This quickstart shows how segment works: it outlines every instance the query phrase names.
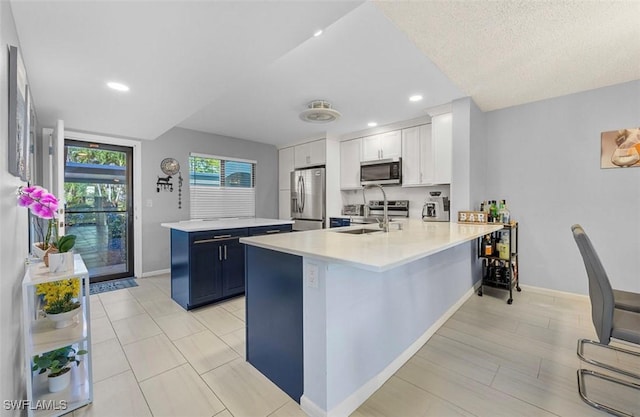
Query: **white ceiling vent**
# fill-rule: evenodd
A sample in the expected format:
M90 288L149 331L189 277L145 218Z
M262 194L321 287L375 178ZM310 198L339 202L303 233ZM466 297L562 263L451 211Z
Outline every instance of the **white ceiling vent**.
M316 100L309 103L307 109L300 113L300 117L303 121L315 123L326 123L331 122L341 117L341 114L337 110L333 109L330 103L326 101L322 100Z

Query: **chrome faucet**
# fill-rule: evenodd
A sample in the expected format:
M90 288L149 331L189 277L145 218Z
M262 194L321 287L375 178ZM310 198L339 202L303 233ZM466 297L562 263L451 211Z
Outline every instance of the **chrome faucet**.
M364 185L362 190L363 192L363 197L366 205L366 199L365 192L367 188L378 187L382 192L384 200L383 213L383 219L381 223L377 217L379 227L383 229L384 233L389 231L388 205L386 193L381 185L377 184L371 184L369 185Z

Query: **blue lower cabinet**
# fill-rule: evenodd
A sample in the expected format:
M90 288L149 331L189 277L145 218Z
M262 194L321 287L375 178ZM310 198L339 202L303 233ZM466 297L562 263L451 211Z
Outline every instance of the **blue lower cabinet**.
M200 232L185 232L172 229L171 234L171 298L187 310L240 294L244 293L244 247L239 242L240 237L248 236L248 228Z
M303 373L303 270L302 257L247 245L245 249L246 275L246 360L278 386L299 404L303 391L304 382Z
M286 224L284 225L263 226L253 227L249 228L249 236L267 235L274 234L290 232L292 231L292 224Z
M240 243L238 238L225 242L222 251L223 255L222 269L221 273L222 277L222 294L224 298L240 294L245 293L245 272L244 245Z
M350 222L351 223L349 218L337 218L333 217L331 218L330 219L330 228L339 227L350 226Z
M222 298L222 281L220 278L222 275L222 262L218 259L211 259L216 257L211 254L217 254L221 245L219 242L202 242L196 241L192 243L190 255L190 282L188 306L195 306Z

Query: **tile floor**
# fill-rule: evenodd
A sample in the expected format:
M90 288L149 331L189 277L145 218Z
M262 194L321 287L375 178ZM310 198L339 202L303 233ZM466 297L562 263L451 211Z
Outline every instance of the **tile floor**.
M73 412L73 417L126 416L213 416L219 417L262 416L305 416L296 403L244 360L244 297L239 297L214 305L187 312L170 299L170 283L168 275L137 279L139 286L91 296L92 342L93 347L94 403Z
M405 365L361 406L351 417L382 416L390 417L495 416L601 416L607 415L584 404L577 395L575 370L580 364L574 352L577 338L595 336L590 320L590 307L585 297L550 295L544 292L526 289L514 296L514 305L505 304L504 292L486 291L484 297L472 296ZM296 417L305 415L296 403L244 360L244 296L187 313L170 299L170 279L166 276L138 279L139 286L91 296L94 385L94 403L73 412L73 417L134 416ZM640 413L640 396L617 389L615 398L636 413ZM616 357L617 361L640 372L640 362ZM605 387L605 398L612 398Z

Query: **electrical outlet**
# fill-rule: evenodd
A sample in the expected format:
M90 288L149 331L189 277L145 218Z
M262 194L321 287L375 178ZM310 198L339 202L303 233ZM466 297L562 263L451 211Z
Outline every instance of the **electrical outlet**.
M146 202L146 207L151 207L153 206L153 202L152 199L147 199Z
M309 263L305 266L307 266L306 270L307 286L310 287L314 288L318 288L318 278L319 270L318 265L310 263Z

